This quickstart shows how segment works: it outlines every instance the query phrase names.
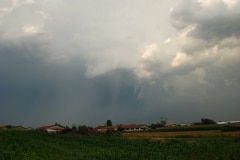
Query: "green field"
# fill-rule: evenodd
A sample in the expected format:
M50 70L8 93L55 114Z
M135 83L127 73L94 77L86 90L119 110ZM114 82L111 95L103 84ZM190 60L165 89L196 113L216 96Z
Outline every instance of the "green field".
M193 138L184 139L180 138L170 139L163 142L144 139L130 139L120 136L108 136L104 135L94 136L72 135L50 134L34 131L16 131L7 130L3 131L0 131L0 160L162 160L190 160L188 159L197 160L240 160L240 137L215 137Z

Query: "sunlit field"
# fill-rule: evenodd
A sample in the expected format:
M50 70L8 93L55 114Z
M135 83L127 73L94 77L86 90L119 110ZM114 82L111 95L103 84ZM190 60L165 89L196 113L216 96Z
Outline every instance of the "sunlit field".
M212 130L208 131L188 131L170 132L126 132L121 134L124 136L130 138L140 138L152 140L158 140L165 141L166 139L181 138L188 138L188 139L193 138L197 138L216 137L235 137L240 136L240 131L232 132L224 132L217 130Z

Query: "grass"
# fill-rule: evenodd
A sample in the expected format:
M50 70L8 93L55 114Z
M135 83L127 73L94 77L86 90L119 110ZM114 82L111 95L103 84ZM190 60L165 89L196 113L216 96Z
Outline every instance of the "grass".
M33 131L7 131L0 131L0 160L57 160L123 160L157 160L161 159L172 160L183 160L187 159L200 160L208 160L231 159L236 160L240 159L240 136L214 137L190 138L186 140L183 138L171 138L163 142L159 141L153 141L143 138L130 139L123 136L90 136L72 135L50 134Z

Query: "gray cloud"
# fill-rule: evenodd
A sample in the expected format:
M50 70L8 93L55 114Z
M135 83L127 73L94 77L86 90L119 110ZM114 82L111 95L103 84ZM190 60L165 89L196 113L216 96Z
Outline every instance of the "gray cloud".
M134 73L126 69L118 69L89 79L85 75L86 70L85 63L80 59L75 59L65 63L56 62L45 59L47 52L39 49L40 43L39 46L34 46L35 42L29 41L25 45L13 44L1 45L1 55L0 72L2 76L0 86L1 90L0 95L1 108L0 109L2 114L1 119L2 123L22 123L30 125L39 125L43 123L55 122L59 122L66 124L67 122L76 123L96 124L100 121L103 121L107 118L110 110L111 118L118 117L122 119L132 113L141 108L141 104L137 96L138 94L135 89L137 86L137 79ZM33 118L33 122L28 120Z
M178 29L182 29L190 27L194 27L194 29L190 31L186 36L191 37L203 39L209 42L213 41L216 43L226 38L233 37L239 38L240 34L239 27L240 29L240 21L239 17L240 13L239 11L240 3L238 0L231 8L227 4L231 2L226 3L225 1L208 1L210 2L202 1L201 2L195 1L185 1L171 13L173 26Z
M149 103L159 105L151 108L159 111L155 113L161 113L161 110L170 113L176 117L180 117L191 116L183 113L188 113L195 109L199 114L193 113L197 116L210 116L221 118L227 117L230 119L234 117L237 118L235 112L239 103L236 96L239 95L239 87L238 83L240 79L237 69L240 65L239 56L239 40L238 13L235 9L239 6L239 2L230 7L225 2L219 1L209 1L210 4L201 4L196 1L181 1L180 5L174 8L171 13L171 21L174 27L179 31L179 35L174 42L177 47L176 51L168 50L160 46L156 53L152 52L143 58L143 63L142 67L147 79L151 81L151 90L146 89L145 92L151 92L158 96L152 99ZM173 113L181 113L178 115ZM148 53L148 48L145 53ZM237 87L234 89L230 87ZM228 107L232 109L227 110Z
M180 33L179 42L180 46L179 50L190 57L187 58L192 61L188 61L188 66L203 68L210 71L213 66L218 72L222 72L219 67L223 70L223 68L228 68L230 64L233 65L239 66L239 62L238 58L239 46L238 48L240 42L239 37L239 8L240 4L237 0L234 4L233 1L192 1L189 4L188 1L183 1L181 5L175 8L171 14L171 21L173 25L178 29ZM176 59L178 63L183 63L185 59ZM227 73L228 71L224 72Z

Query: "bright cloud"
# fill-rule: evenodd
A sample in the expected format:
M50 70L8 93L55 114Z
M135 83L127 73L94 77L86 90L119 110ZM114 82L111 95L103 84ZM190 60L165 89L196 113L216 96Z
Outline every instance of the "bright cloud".
M170 38L166 39L164 42L165 44L173 42L172 41L172 39Z
M176 56L171 63L172 66L174 67L178 67L182 65L184 65L193 64L194 62L192 57L187 55L188 54L182 53L180 52L179 54L178 52Z
M199 3L203 6L210 6L218 3L222 3L221 2L228 6L230 8L234 7L236 4L240 2L239 0L198 0Z
M25 26L22 28L24 33L29 34L31 35L36 34L39 32L39 27L35 26L30 26L32 25L28 26Z

